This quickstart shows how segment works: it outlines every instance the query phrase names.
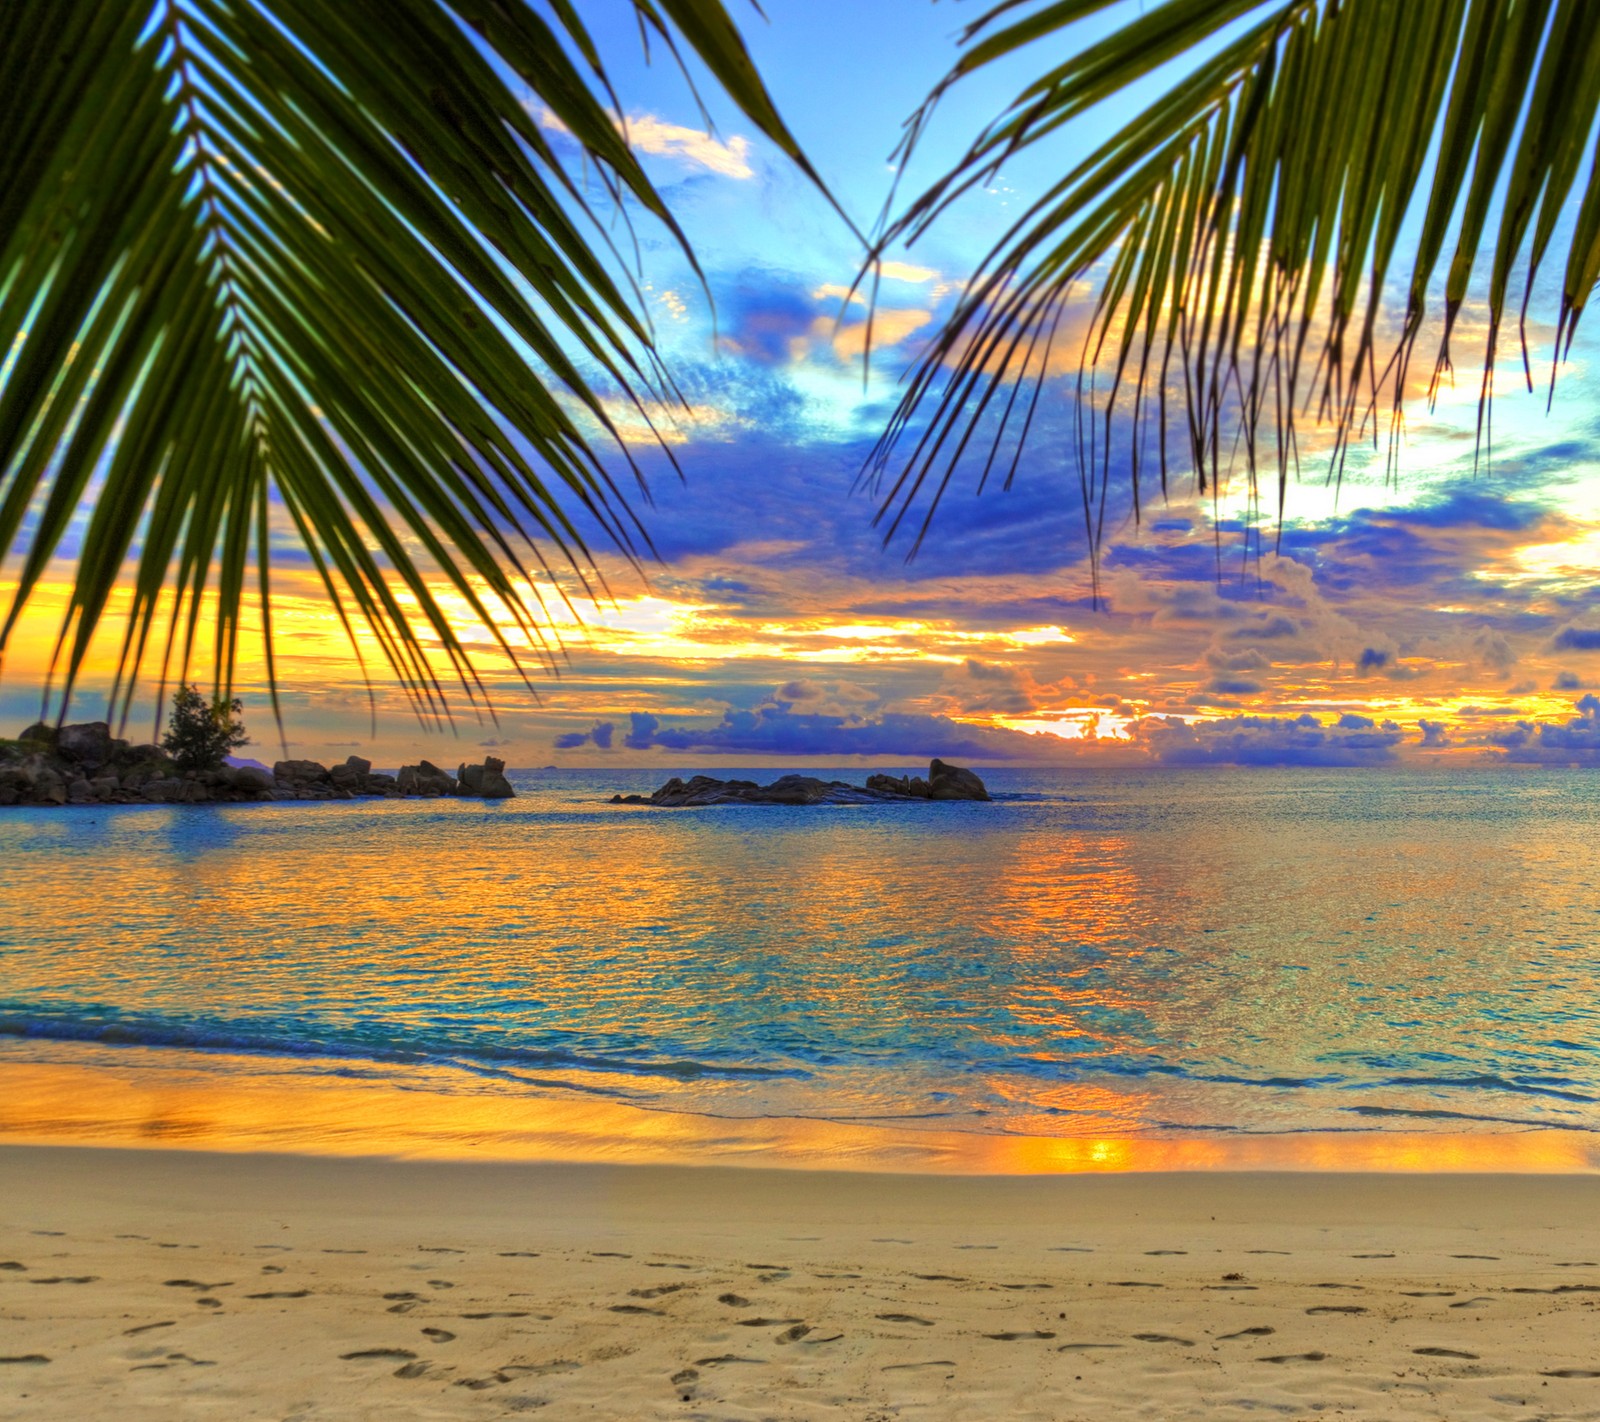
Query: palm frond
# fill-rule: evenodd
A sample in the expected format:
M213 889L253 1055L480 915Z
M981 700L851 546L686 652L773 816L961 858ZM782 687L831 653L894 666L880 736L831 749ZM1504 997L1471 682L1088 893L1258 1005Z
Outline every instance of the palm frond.
M1600 107L1600 7L1591 0L1161 0L1092 43L1078 44L1079 24L1113 7L1115 0L1004 0L965 29L963 57L910 122L898 158L923 141L939 98L953 83L1033 45L1048 66L970 146L958 162L881 229L875 252L919 238L1021 154L1091 129L1100 106L1175 60L1184 73L1128 122L1072 160L993 247L912 370L894 416L867 465L891 539L919 507L918 541L969 446L982 458L981 486L997 468L1014 477L1064 327L1079 324L1076 457L1092 559L1104 534L1115 422L1126 440L1133 513L1141 508L1141 447L1153 422L1162 493L1168 485L1168 390L1181 384L1187 459L1202 493L1214 493L1240 445L1254 501L1262 468L1275 475L1280 526L1303 419L1328 429L1333 477L1341 475L1352 440L1388 430L1391 473L1412 358L1441 266L1445 268L1431 392L1452 365L1452 343L1482 251L1490 245L1478 435L1487 449L1494 366L1518 272L1523 280L1518 321L1528 385L1534 386L1525 327L1535 280L1554 247L1566 249L1554 344L1560 362L1600 275L1600 181L1591 144ZM1384 304L1396 276L1407 278L1403 316ZM1085 282L1097 293L1075 324ZM1413 239L1409 272L1395 271Z
M63 712L123 569L133 563L133 594L112 692L124 715L151 660L180 682L209 627L216 690L228 696L253 572L272 680L271 561L297 543L349 631L364 623L421 715L445 715L450 681L478 700L483 687L429 577L436 568L527 679L519 645L552 657L528 574L551 557L588 579L594 564L574 516L581 509L630 557L649 550L645 533L574 409L615 434L604 391L620 389L637 406L674 395L641 308L580 181L549 133L564 128L616 207L630 203L664 226L693 261L684 236L617 129L617 104L596 43L568 0L0 0L0 547L17 583L0 630L1 655L54 558L74 560L74 583L52 662ZM741 112L809 172L718 0L633 0L644 33L695 54Z

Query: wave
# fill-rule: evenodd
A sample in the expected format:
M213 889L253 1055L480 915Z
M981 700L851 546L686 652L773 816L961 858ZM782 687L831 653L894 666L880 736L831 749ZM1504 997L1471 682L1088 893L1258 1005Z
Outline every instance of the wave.
M0 1036L103 1044L371 1062L399 1065L452 1065L484 1074L505 1075L505 1068L584 1071L687 1081L705 1078L740 1079L807 1078L810 1074L797 1068L574 1052L558 1048L519 1047L443 1040L406 1042L355 1040L304 1035L243 1023L174 1020L156 1017L0 1013ZM574 1082L531 1083L574 1088Z

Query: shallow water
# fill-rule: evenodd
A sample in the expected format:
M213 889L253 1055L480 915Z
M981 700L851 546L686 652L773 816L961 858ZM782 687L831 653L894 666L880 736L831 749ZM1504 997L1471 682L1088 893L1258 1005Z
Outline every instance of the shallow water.
M997 803L651 811L604 804L611 791L648 790L665 772L572 772L515 775L520 798L501 804L450 801L9 810L0 815L0 1064L52 1059L69 1043L93 1044L94 1062L188 1061L199 1071L288 1073L299 1083L359 1081L509 1102L545 1097L727 1118L801 1117L912 1129L1084 1138L1348 1131L1600 1130L1600 895L1592 846L1600 780L1582 773L985 771Z

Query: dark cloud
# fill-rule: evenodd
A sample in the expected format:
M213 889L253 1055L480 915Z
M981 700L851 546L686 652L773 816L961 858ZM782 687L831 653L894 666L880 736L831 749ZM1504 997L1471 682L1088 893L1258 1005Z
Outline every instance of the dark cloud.
M1581 651L1600 651L1600 628L1582 628L1574 626L1569 626L1562 629L1553 640L1553 647L1558 650Z
M1386 651L1371 647L1366 647L1362 651L1358 660L1358 666L1359 670L1380 669L1386 666L1390 659L1390 654Z
M1157 763L1169 766L1214 765L1338 767L1378 766L1395 762L1403 731L1390 721L1379 727L1365 717L1346 717L1328 726L1312 715L1306 714L1291 719L1249 715L1187 724L1174 718L1153 719L1140 724L1138 738L1147 744Z
M788 704L777 703L750 710L729 709L715 724L666 724L650 713L631 713L632 728L623 743L628 748L745 756L889 756L923 760L935 757L978 759L1039 759L1043 753L1068 754L1065 745L1055 740L1002 729L966 725L942 716L912 713L886 712L872 716L824 714L792 711Z
M613 722L597 722L588 732L560 734L553 740L556 749L574 749L590 744L607 751L612 746L615 727Z
M1535 723L1522 721L1490 736L1490 742L1504 751L1504 759L1512 763L1559 765L1600 766L1600 697L1588 693L1575 704L1577 715L1562 722Z
M1569 691L1583 689L1584 684L1580 678L1572 672L1563 671L1558 673L1554 683L1554 689Z

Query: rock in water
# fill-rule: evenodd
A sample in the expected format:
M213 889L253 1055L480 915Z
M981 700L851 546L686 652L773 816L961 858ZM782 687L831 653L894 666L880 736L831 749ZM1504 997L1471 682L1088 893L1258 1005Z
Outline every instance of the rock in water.
M723 804L784 804L788 805L851 804L915 800L990 800L982 780L972 771L937 760L932 761L929 779L873 774L864 787L795 774L784 775L765 787L749 780L722 780L699 774L686 782L675 776L647 797L638 795L613 796L611 803L671 807L690 807Z
M930 798L937 800L969 800L988 801L990 797L982 780L971 770L949 764L937 758L931 761L929 774Z

